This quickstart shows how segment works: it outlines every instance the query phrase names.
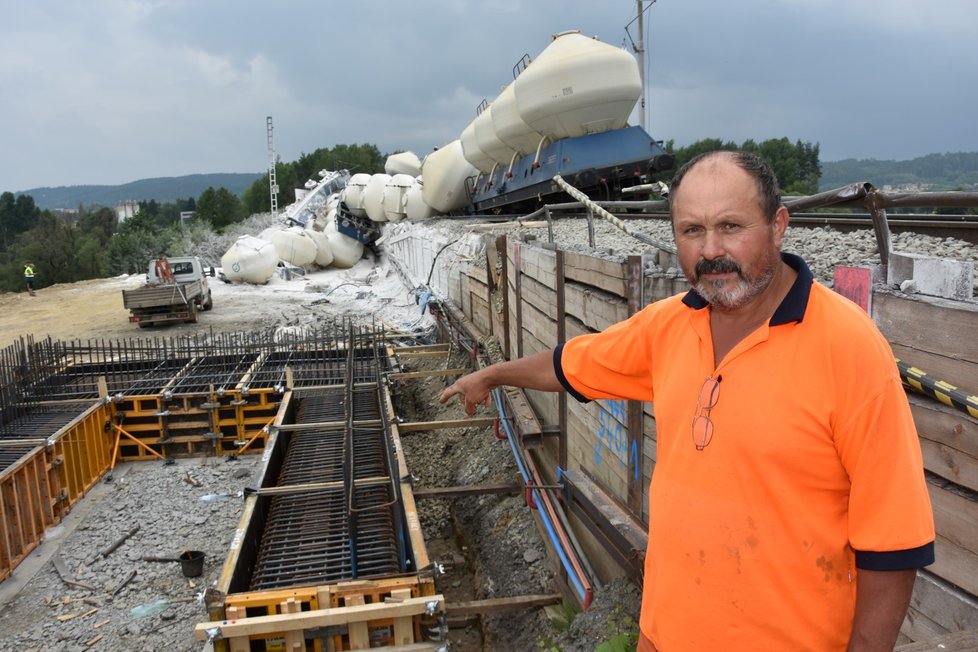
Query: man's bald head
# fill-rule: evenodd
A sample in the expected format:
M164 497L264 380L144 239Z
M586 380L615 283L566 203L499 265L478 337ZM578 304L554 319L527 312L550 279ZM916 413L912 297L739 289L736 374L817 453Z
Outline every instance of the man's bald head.
M679 169L670 183L670 212L675 204L677 197L681 191L682 181L689 171L698 166L725 161L732 162L749 175L756 183L761 210L769 222L773 222L776 213L781 204L781 197L779 184L776 176L772 169L763 159L749 152L737 151L718 150L704 153L696 156Z

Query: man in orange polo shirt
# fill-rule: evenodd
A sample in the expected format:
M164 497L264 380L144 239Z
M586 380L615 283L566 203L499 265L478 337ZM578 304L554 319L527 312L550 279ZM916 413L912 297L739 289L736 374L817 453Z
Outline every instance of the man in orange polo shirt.
M646 307L635 316L600 333L576 337L555 350L489 367L460 379L441 394L442 403L457 393L469 414L500 384L571 393L580 401L601 398L655 401L657 428L657 460L650 491L650 525L638 651L788 650L841 651L892 650L908 605L917 569L933 562L934 527L917 436L891 350L868 316L852 303L815 282L803 259L779 251L788 220L773 171L756 156L740 152L714 152L696 158L678 172L671 186L671 213L681 266L693 290Z

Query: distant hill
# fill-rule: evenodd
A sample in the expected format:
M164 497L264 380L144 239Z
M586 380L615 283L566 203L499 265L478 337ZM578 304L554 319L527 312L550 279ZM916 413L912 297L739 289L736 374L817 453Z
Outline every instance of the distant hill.
M834 189L855 182L868 181L878 188L889 186L895 188L936 191L961 189L973 191L978 190L978 152L960 152L956 153L932 154L905 161L865 159L848 159L831 162L821 162L822 176L819 182L820 190Z
M172 202L178 199L197 198L209 187L218 188L222 187L239 196L264 173L216 173L144 179L119 185L85 185L35 188L17 192L17 195L24 194L32 196L36 206L42 209L58 209L98 206L113 207L125 200L143 201Z

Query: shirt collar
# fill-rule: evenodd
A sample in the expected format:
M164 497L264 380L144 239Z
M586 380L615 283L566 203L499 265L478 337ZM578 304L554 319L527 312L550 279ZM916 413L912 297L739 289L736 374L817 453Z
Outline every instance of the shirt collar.
M804 317L813 281L813 274L803 259L797 255L781 252L781 259L798 273L792 286L770 319L769 325L774 326L794 321L801 322ZM693 289L690 289L683 298L682 302L693 309L698 310L708 307L709 303Z

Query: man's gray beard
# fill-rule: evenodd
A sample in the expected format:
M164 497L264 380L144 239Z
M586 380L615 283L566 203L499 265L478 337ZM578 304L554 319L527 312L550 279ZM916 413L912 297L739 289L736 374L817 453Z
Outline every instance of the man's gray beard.
M738 272L739 282L734 288L728 290L724 289L725 282L721 280L711 283L700 280L695 283L694 288L713 308L723 311L735 310L746 305L762 293L769 285L774 275L776 264L772 264L758 277L750 281L744 277L743 272Z

